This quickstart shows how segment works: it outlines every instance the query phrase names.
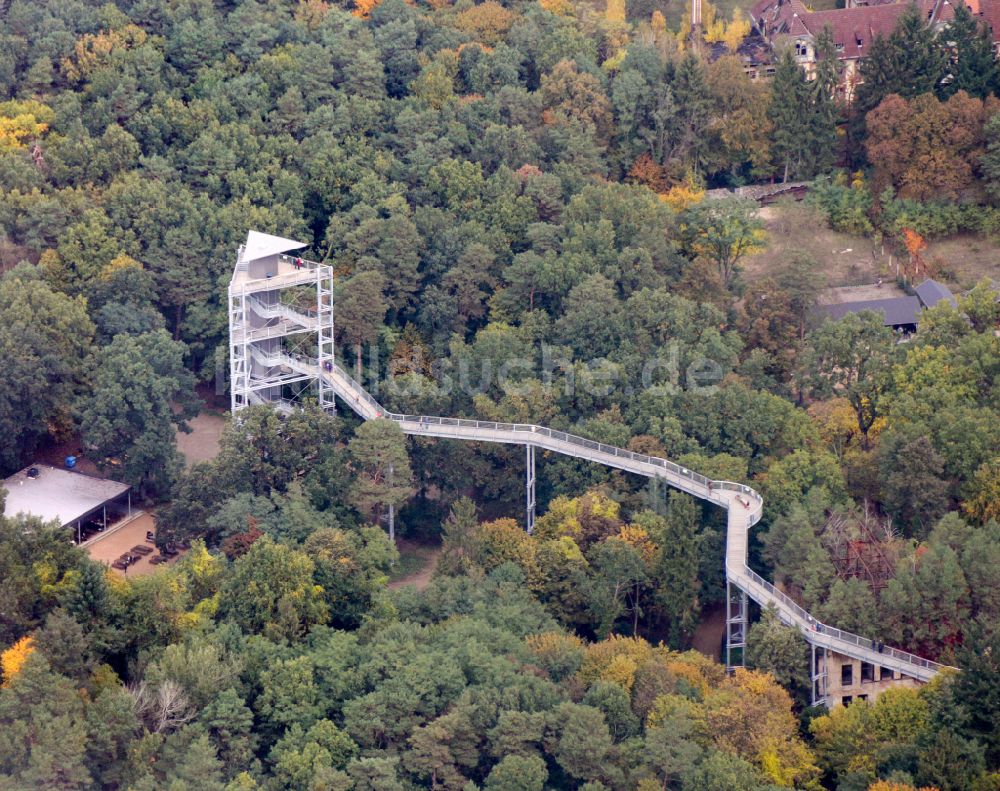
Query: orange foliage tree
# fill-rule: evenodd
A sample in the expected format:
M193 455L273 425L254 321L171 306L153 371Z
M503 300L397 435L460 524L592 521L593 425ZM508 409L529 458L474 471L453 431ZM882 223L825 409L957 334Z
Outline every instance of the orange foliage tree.
M380 0L354 0L354 9L352 13L356 16L363 19L367 19L376 6L379 4Z
M908 228L904 228L902 234L904 245L908 254L908 261L904 268L904 273L910 280L919 276L923 260L921 254L926 248L927 244L925 239L917 232Z
M960 91L943 104L932 94L924 94L908 100L894 94L888 96L865 117L868 136L865 144L869 160L875 165L875 183L882 185L891 183L903 196L924 200L932 198L954 199L973 183L975 170L983 151L983 130L985 111L982 101Z
M668 181L663 167L656 162L649 153L642 153L635 161L629 171L628 178L635 183L642 184L659 193L665 192Z

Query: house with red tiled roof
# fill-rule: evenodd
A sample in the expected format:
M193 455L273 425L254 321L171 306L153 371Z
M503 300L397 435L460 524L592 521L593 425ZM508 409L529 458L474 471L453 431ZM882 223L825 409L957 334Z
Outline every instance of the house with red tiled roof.
M793 47L797 59L811 78L815 70L816 60L815 41L826 26L831 30L838 59L842 67L841 97L849 102L860 80L860 63L867 55L876 36L889 37L909 3L880 0L848 0L847 8L813 12L800 0L760 0L750 10L749 15L756 34L767 40L774 49ZM954 3L964 0L916 0L925 15L929 26L945 26L954 16ZM1000 33L1000 0L967 0L974 14L984 20L994 34L994 41Z

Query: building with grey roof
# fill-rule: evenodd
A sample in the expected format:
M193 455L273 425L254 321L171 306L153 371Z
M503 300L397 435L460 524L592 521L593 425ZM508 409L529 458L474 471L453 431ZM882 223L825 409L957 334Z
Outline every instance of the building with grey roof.
M3 487L6 491L4 514L8 518L21 514L37 517L45 522L58 522L61 526L74 528L78 544L82 538L83 526L89 519L99 523L100 530L107 527L108 511L122 510L131 513L130 485L42 464L35 464L3 480Z
M928 279L916 286L914 290L923 307L928 308L932 307L942 301L949 301L953 306L957 307L957 300L949 289L939 282L932 279Z
M915 331L921 309L921 302L916 296L907 296L875 300L847 302L818 306L816 312L833 320L838 320L851 313L856 313L864 311L872 311L883 314L884 324L898 330L909 332Z

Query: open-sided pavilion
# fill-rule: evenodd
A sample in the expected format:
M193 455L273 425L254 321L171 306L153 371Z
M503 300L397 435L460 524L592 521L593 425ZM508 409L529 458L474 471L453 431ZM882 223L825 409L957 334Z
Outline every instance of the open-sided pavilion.
M101 530L108 528L108 512L132 515L129 485L43 464L33 464L6 479L3 483L6 493L4 515L8 517L24 514L40 518L46 522L58 522L61 526L74 528L76 543L82 543L84 526L89 520L99 524Z

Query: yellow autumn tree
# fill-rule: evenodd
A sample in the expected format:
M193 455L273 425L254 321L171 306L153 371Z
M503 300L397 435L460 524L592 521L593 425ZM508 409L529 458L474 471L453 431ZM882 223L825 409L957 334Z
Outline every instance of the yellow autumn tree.
M656 545L651 538L646 530L638 525L629 524L621 526L617 538L635 549L639 554L643 561L648 563L652 561L658 550Z
M734 675L728 678L705 698L708 724L716 747L756 764L775 784L802 787L819 778L820 771L798 734L798 723L792 711L792 702L788 693L767 673L737 669Z
M66 77L73 82L86 79L97 69L108 62L113 52L117 50L130 49L140 46L146 42L147 34L143 29L133 24L126 24L120 28L82 36L75 44L73 54L61 61L61 68Z
M32 636L25 636L9 648L0 654L0 669L2 677L2 686L7 686L20 671L25 661L35 650L34 642Z
M727 23L721 40L731 52L735 53L741 43L750 32L751 28L750 21L738 7L733 12L733 19Z
M119 254L102 268L98 276L102 281L109 281L114 276L116 272L127 269L136 269L140 270L143 268L141 263L126 254Z
M508 32L516 19L516 15L494 0L488 0L459 13L455 19L454 24L458 29L475 35L477 39L490 46L497 44Z
M640 637L613 635L605 640L588 645L578 676L585 687L597 680L614 681L630 688L637 668L654 657L657 649Z
M714 39L708 38L707 32L716 27L717 23L717 10L713 4L707 0L703 0L701 7L701 16L702 28L706 33L706 40L712 41ZM692 0L688 0L685 9L685 17L681 25L680 30L683 34L688 31L692 10Z
M721 42L725 39L726 26L725 19L717 18L712 21L711 25L704 25L704 37L706 41L712 43Z
M510 561L520 567L526 575L532 588L537 589L540 578L536 557L537 545L534 539L526 533L521 525L513 519L504 518L480 524L477 530L477 537L479 548L476 560L488 571Z
M699 180L693 171L688 171L683 181L673 186L666 192L659 195L660 199L670 207L675 213L680 213L699 203L704 199L705 191Z
M606 6L605 17L607 21L613 24L624 24L626 20L626 7L625 0L607 0Z
M42 137L47 131L54 118L54 111L43 103L33 100L14 100L0 103L0 151L24 148L33 141Z
M671 693L658 696L654 702L646 718L646 729L660 727L671 718L679 716L689 720L695 724L695 731L703 733L707 731L707 724L704 706L686 695L675 694Z
M572 16L573 12L573 8L571 4L568 0L539 0L539 5L546 11L555 15L562 16Z
M862 438L855 413L849 401L841 396L823 401L817 401L808 407L807 412L819 431L820 437L830 450L840 457L848 446L859 443Z
M984 524L992 519L1000 521L1000 455L990 460L983 463L976 471L969 485L972 494L962 505L964 511L973 519Z
M219 590L225 570L225 562L221 556L209 552L203 540L198 539L193 541L190 549L177 565L177 573L183 575L187 587L193 599L197 601L210 599Z
M622 524L620 517L620 504L601 492L590 492L574 499L561 495L552 501L547 512L537 520L534 535L541 540L567 536L572 538L583 548L595 541L617 534Z

